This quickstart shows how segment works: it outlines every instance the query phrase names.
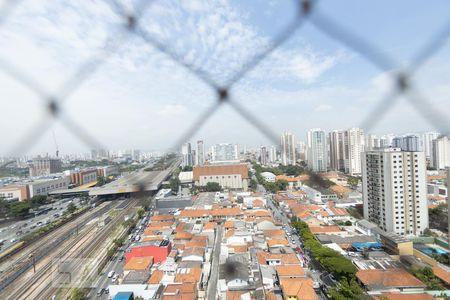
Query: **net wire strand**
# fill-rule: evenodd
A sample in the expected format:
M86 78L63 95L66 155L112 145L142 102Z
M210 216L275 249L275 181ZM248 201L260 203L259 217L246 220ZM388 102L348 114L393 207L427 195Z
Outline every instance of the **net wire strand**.
M80 126L76 119L63 112L63 103L87 81L123 46L131 35L139 37L147 44L167 56L177 64L190 72L216 92L217 96L211 99L211 103L176 140L171 150L178 151L183 143L191 139L224 104L228 104L239 115L269 140L277 144L278 138L268 125L262 121L239 101L229 95L234 86L244 78L262 62L270 56L272 52L281 47L307 23L312 25L325 35L346 46L383 71L401 70L392 73L390 79L394 84L392 89L378 101L361 124L362 128L369 132L397 102L399 96L405 96L410 106L414 109L438 131L449 133L449 119L441 113L430 100L422 95L410 78L429 60L448 42L450 34L450 21L428 40L412 59L408 66L401 68L397 61L382 51L376 46L335 21L329 16L322 13L317 7L317 1L295 1L298 11L297 16L273 38L270 44L250 58L221 86L208 72L189 63L176 53L169 45L165 45L144 29L141 21L157 0L143 0L135 4L131 11L117 0L104 0L123 22L107 38L104 46L79 65L75 72L62 85L53 96L45 90L39 81L29 76L25 72L0 57L0 71L8 75L35 93L43 102L48 113L43 116L43 121L36 124L25 136L21 137L8 153L12 156L17 156L29 150L48 130L55 119L59 120L75 137L83 143L94 148L104 146L87 129ZM0 28L11 16L13 11L21 1L7 1L0 9ZM112 34L118 30L120 34ZM49 114L52 118L48 119Z

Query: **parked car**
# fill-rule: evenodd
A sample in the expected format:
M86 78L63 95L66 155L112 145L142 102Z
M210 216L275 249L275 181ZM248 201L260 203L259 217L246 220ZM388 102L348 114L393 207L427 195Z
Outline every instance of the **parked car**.
M115 271L110 271L108 274L108 278L112 278L115 274Z
M10 243L14 243L18 240L14 238L10 240Z
M102 296L103 292L104 292L104 288L102 288L97 291L97 296L100 296L98 297Z

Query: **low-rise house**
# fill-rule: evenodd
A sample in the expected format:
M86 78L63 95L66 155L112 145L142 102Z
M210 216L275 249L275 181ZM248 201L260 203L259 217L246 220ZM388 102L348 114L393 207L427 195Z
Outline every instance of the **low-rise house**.
M282 291L284 299L293 300L317 300L319 299L313 288L313 283L312 279L308 278L283 278L280 280L280 284Z
M397 268L395 269L381 269L359 270L356 274L357 279L364 287L368 291L376 292L393 291L395 290L409 292L416 292L425 290L426 285L418 279L403 269Z
M225 280L227 288L234 290L243 289L249 286L249 269L248 271L249 262L248 253L243 253L239 254L234 254L229 256L226 260L225 264L220 266L220 279Z
M197 292L196 285L192 283L176 283L172 284L168 284L163 291L161 299L164 300L193 300L197 299Z
M279 279L286 278L294 278L305 277L305 273L303 268L299 265L280 265L275 267L275 269Z
M296 254L292 253L269 253L260 251L256 253L258 261L261 265L277 266L278 265L300 265L300 262Z
M191 248L185 248L181 256L182 257L182 261L194 261L203 262L204 260L205 252L205 248L201 247L193 247Z
M135 257L131 257L126 263L124 267L124 271L133 271L131 270L138 271L149 271L153 264L153 257L151 256L144 256L140 257L136 256Z
M261 276L262 278L262 283L264 287L265 290L270 290L274 288L274 284L277 280L276 276L276 272L274 268L270 266L266 265L260 265Z
M281 239L273 239L267 240L267 244L269 248L280 247L288 246L289 245L289 241L287 239L283 238Z
M169 254L171 250L171 243L167 240L160 241L149 241L143 242L133 243L130 247L125 253L125 261L127 262L133 257L144 257L153 256L153 263L157 263L161 262L165 260Z

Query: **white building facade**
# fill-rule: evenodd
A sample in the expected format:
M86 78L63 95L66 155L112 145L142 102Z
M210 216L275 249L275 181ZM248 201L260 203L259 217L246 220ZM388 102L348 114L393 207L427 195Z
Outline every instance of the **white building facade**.
M432 165L435 169L440 170L442 170L446 168L446 167L450 167L450 141L448 137L444 135L432 141Z
M402 151L398 148L387 148L371 151L363 152L362 173L364 218L378 225L382 230L402 235L421 235L428 226L427 186L426 185L426 165L424 152L410 152Z
M322 130L317 128L315 129L311 129L307 134L307 145L308 149L307 156L307 163L309 168L314 172L326 172L327 170L328 161L327 142L325 133L326 132Z
M292 133L286 132L285 133L281 135L280 143L281 155L282 164L285 166L290 165L295 165L296 163L296 156L295 141L295 137Z

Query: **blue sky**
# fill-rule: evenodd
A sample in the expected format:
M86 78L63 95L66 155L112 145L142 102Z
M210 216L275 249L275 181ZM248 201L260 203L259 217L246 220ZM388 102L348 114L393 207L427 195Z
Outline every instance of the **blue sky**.
M293 36L230 89L232 97L266 124L276 135L288 129L304 140L307 129L318 127L328 130L360 126L391 86L390 74L409 64L418 51L450 21L450 4L446 1L370 1L319 1L311 18L329 17L351 32L363 38L394 59L400 65L393 69L380 69L345 44L324 34L307 20ZM117 51L65 101L62 110L65 115L76 122L105 147L115 149L135 148L164 150L172 146L183 133L215 100L215 91L187 70L137 36L131 35ZM27 132L36 127L42 119L52 121L43 108L44 100L4 70L3 64L12 65L40 84L49 95L58 95L62 85L75 73L79 65L94 55L103 56L102 48L112 32L116 38L124 33L119 25L123 21L105 1L56 1L24 0L0 27L0 88L2 95L0 126L0 154L7 154ZM269 0L233 1L226 0L202 1L154 1L142 17L141 26L151 37L170 49L185 61L206 72L217 82L224 83L252 57L270 45L274 38L297 17L295 1ZM222 106L191 139L203 138L208 144L219 142L233 142L254 146L273 143L227 106ZM419 69L413 78L421 92L443 115L450 115L450 84L448 80L450 46L448 42L424 65ZM437 129L413 109L405 99L399 99L393 107L370 131L377 134L417 132L445 129L444 123ZM90 148L56 120L37 140L27 153L53 152L52 129L57 139L61 153L83 152ZM138 1L121 1L131 12Z

